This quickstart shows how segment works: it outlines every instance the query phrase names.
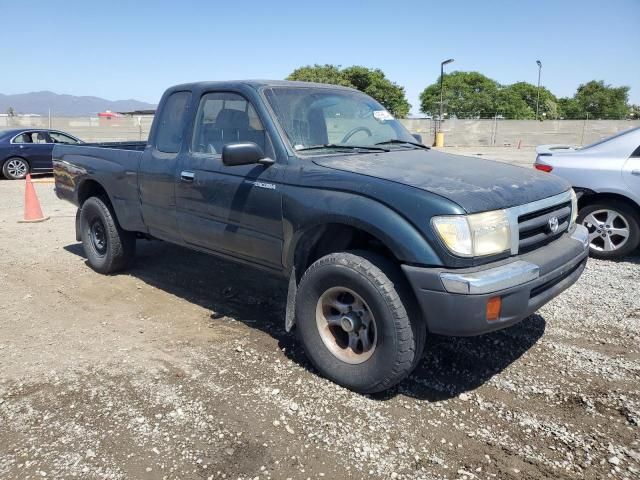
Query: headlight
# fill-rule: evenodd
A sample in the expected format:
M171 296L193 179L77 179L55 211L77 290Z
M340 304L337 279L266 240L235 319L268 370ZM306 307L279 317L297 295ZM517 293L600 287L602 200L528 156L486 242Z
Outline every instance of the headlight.
M572 188L571 191L571 215L570 226L574 224L575 224L578 214L578 204L577 197L575 192Z
M485 256L499 253L511 249L511 238L510 226L505 210L498 210L476 214L433 217L432 223L436 231L448 249L456 255L466 257Z

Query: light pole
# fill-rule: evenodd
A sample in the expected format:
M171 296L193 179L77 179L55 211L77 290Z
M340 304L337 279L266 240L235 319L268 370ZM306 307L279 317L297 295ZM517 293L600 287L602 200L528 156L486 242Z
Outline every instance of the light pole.
M441 127L443 116L443 83L444 69L444 65L445 65L449 64L455 61L451 58L441 62L440 90L440 109L439 122L438 126L439 126L438 130L441 131Z
M540 90L541 72L542 64L540 60L536 60L536 64L538 65L539 72L538 70L538 81L537 90L536 111L536 120L540 119L539 118L539 106Z

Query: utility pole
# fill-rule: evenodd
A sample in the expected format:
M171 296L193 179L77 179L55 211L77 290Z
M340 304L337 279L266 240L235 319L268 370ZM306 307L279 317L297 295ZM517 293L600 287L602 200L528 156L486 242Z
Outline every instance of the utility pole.
M541 76L541 72L542 64L540 60L536 60L536 64L538 65L538 79L537 90L536 111L536 120L540 119L539 118L539 108L540 90Z
M454 62L454 59L448 59L440 63L442 64L441 65L440 88L440 107L439 122L439 126L438 130L441 131L441 125L443 117L443 83L444 69L444 65Z

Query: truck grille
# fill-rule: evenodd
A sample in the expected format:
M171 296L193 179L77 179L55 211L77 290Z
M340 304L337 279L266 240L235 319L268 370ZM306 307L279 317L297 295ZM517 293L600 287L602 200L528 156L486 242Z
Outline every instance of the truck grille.
M571 216L571 201L554 205L518 216L519 247L518 251L521 253L532 250L555 239L568 229ZM555 216L558 221L558 229L554 232L551 230L549 220Z

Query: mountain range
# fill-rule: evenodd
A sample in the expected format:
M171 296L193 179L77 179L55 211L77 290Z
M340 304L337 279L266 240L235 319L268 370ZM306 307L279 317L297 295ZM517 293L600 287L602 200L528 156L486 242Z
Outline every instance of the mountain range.
M47 115L50 108L52 116L83 116L94 115L100 112L108 110L118 112L155 109L156 105L132 99L126 100L117 100L113 101L102 98L90 96L78 96L63 94L59 94L49 91L41 91L21 94L5 95L0 93L0 113L6 113L10 107L18 114L32 114Z

